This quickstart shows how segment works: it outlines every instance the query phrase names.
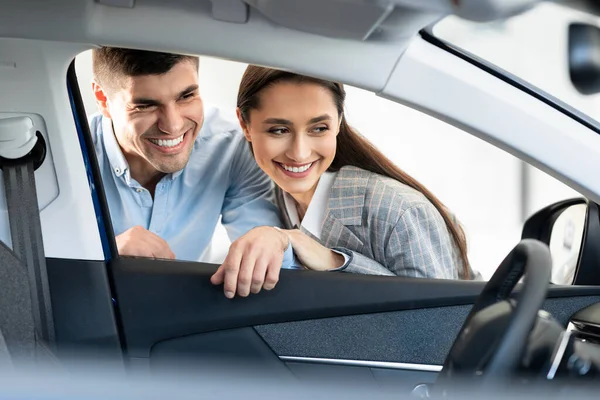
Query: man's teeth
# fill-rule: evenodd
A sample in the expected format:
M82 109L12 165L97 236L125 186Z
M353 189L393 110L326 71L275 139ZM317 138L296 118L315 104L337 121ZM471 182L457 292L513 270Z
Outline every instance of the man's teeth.
M164 147L173 147L179 144L183 141L184 135L181 135L181 136L175 139L170 140L156 139L150 139L153 143L159 146Z
M296 167L288 166L284 164L281 164L285 170L290 171L288 172L300 173L304 172L310 168L312 164L312 163L299 167Z

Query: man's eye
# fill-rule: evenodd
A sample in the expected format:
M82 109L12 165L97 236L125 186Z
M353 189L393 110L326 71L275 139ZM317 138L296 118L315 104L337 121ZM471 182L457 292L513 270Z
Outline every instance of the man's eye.
M133 107L134 111L147 111L154 107L153 105L137 105Z
M191 92L193 93L189 93L182 96L181 99L190 99L194 97L195 95L195 93Z
M288 132L288 129L284 127L275 127L277 128L272 128L267 131L270 133L276 135L280 135L284 134Z

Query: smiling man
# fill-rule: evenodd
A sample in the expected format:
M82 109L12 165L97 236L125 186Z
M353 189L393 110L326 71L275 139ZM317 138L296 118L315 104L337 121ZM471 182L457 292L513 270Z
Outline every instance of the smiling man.
M233 114L228 120L218 109L204 107L198 84L198 57L116 48L105 47L93 50L92 62L94 77L92 87L100 113L92 117L90 124L117 243L119 255L199 261L209 248L213 233L220 217L233 243L232 247L245 264L258 264L258 271L264 271L262 275L247 276L240 273L236 290L224 293L231 298L236 293L243 296L276 286L277 276L268 276L266 265L282 264L284 268L293 266L293 253L287 236L272 226L281 226L277 209L271 200L273 183L258 167L246 145L244 137ZM248 236L240 237L247 233L269 238L263 249L256 247ZM239 270L241 266L226 260L219 270Z

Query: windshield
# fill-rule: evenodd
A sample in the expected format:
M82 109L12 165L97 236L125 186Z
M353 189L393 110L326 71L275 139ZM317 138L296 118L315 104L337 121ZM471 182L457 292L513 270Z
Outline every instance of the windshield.
M497 66L562 101L592 119L596 126L600 126L600 94L585 95L579 92L573 84L570 77L568 56L569 36L569 26L574 23L584 23L600 26L600 18L566 7L550 3L542 3L523 14L504 21L497 21L490 23L478 23L463 20L453 16L445 18L434 26L433 31L435 36L476 56Z

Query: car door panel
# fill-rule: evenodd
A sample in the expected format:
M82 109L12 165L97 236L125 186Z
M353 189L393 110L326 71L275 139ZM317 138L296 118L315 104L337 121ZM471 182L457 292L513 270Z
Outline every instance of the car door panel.
M52 258L47 258L46 262L56 334L57 348L59 355L70 354L84 350L88 351L101 352L104 357L109 357L117 360L122 358L122 352L114 306L111 297L111 290L104 261L75 260Z
M127 355L134 357L151 357L151 349L159 343L160 355L170 348L182 348L182 343L193 343L197 352L214 344L214 338L200 334L228 331L252 327L276 356L359 360L440 365L478 294L486 282L451 281L285 270L281 272L280 282L274 290L243 298L226 299L221 288L211 284L209 279L217 267L208 264L121 258L112 261L110 265ZM564 324L575 311L600 300L600 287L552 287L544 307ZM219 345L225 347L217 353L227 354L226 347L241 339L235 335L223 338ZM246 340L256 340L248 331L237 331L247 335ZM192 335L198 336L178 343L174 338L184 338Z
M190 366L221 365L226 368L251 368L281 379L299 378L334 383L396 389L405 392L422 383L433 382L458 331L485 282L449 281L303 271L283 270L277 288L246 298L225 299L221 286L211 285L210 278L217 266L209 264L143 259L123 257L108 262L49 259L47 263L59 347L66 355L73 349L105 354L116 360L123 355L127 367L135 369L172 370ZM580 309L600 301L600 287L564 287L552 286L543 307L565 326L571 315Z
M148 357L150 348L157 342L171 338L206 332L243 327L321 318L460 304L471 304L483 286L482 282L430 280L337 273L323 273L308 271L283 270L277 288L244 298L226 299L221 288L211 284L210 277L216 270L216 266L210 264L119 258L108 264L114 280L115 297L121 318L126 348L129 356ZM161 293L154 296L149 293Z
M322 358L330 360L356 360L441 366L472 305L461 306L439 307L309 320L257 326L256 330L277 355L284 358L303 358L307 360ZM550 298L545 301L543 309L551 313L564 327L572 314L588 305L600 302L600 293L594 296L578 296L566 298ZM331 340L317 340L313 338L335 338Z

